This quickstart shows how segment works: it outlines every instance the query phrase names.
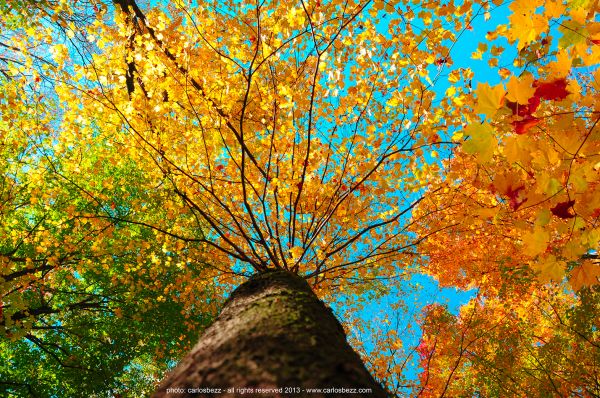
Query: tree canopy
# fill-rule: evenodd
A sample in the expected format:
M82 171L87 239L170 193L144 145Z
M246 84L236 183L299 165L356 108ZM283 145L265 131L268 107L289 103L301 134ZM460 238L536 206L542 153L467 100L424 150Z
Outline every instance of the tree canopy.
M147 394L213 318L229 292L251 274L278 267L302 275L322 299L337 306L373 374L394 394L421 396L600 396L599 308L600 122L600 29L598 1L479 0L447 1L318 0L278 1L145 2L132 0L28 1L0 0L0 229L0 391L20 396L103 396ZM414 347L401 338L403 325L372 324L361 319L361 304L396 291L420 273L434 278L440 285L473 291L473 298L455 314L440 302L425 306L413 328L420 340ZM412 308L399 297L386 314L396 320Z

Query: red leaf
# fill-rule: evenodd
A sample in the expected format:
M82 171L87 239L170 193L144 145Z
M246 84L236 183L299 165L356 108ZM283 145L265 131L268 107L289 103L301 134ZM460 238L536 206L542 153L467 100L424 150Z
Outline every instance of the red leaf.
M224 169L224 165L219 165L214 168L218 171L222 171Z
M556 216L563 219L567 219L575 217L575 216L570 210L574 204L576 200L568 200L570 201L558 203L555 207L551 208L551 212Z
M528 199L526 198L521 197L520 192L525 189L525 185L521 185L517 187L516 188L508 187L505 193L509 199L509 203L511 208L515 211Z
M424 359L431 355L431 347L423 340L421 340L421 341L415 349L419 355L420 359Z
M513 115L524 116L529 116L536 111L540 103L540 97L535 96L528 99L528 105L521 105L516 102L506 101L506 105L513 113Z
M600 39L591 39L591 42L597 45L600 45Z
M540 97L535 95L534 96L534 97L529 98L528 103L528 109L530 114L534 113L536 111L540 104Z
M516 134L520 134L519 135L527 133L529 129L530 129L540 123L540 120L534 117L530 116L526 116L525 118L519 121L513 121L512 124L515 129Z
M547 100L561 100L567 97L570 93L566 89L567 85L567 81L563 78L564 79L558 79L551 82L546 83L542 83L538 85L535 92L535 96L543 98Z
M111 206L110 204L111 209L114 209L112 210L116 209L116 205L115 202L111 202Z

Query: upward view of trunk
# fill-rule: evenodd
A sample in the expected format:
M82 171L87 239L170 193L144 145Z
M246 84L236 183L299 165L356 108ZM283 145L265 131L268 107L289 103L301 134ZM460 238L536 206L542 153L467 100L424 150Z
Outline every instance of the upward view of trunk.
M301 278L286 271L272 271L256 275L234 291L217 319L201 336L199 342L181 362L163 381L153 397L196 396L256 396L268 397L289 396L362 396L383 397L387 394L368 372L359 357L347 343L344 330L331 311L315 295L308 284ZM310 389L322 389L320 393Z

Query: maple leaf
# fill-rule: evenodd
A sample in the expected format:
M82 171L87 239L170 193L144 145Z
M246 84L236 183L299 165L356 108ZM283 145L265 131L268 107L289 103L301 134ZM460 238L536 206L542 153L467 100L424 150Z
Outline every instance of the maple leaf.
M561 25L558 29L563 35L559 40L558 44L560 48L567 48L571 46L574 46L585 41L589 34L585 25L577 21L571 20L567 20L561 24Z
M570 285L572 286L573 290L577 291L584 287L588 287L597 284L600 276L600 264L594 262L590 260L586 260L580 265L575 267L571 272L571 276L569 280Z
M528 44L535 40L538 35L546 31L548 27L548 19L541 15L537 14L533 14L530 12L524 12L521 10L514 10L516 12L509 17L511 23L510 36L511 40L514 41L518 40L517 46L519 51L522 49Z
M521 77L512 76L507 84L507 99L510 101L516 102L520 104L528 104L530 98L534 95L535 91L533 84L534 80L532 75L528 74Z
M534 83L534 86L536 86L535 93L535 97L539 97L543 98L547 100L561 100L567 97L570 93L566 89L568 82L564 79L558 79L551 82L543 83Z
M552 213L553 214L558 217L563 219L567 219L575 217L575 216L571 211L572 208L575 203L575 200L568 200L570 201L562 202L558 203L558 204L550 209Z
M525 249L527 254L533 257L538 255L546 251L550 238L549 233L539 226L536 226L532 232L524 234L522 239L523 243Z
M475 91L477 99L476 112L484 114L489 117L493 116L501 106L505 91L502 85L500 85L493 87L486 83L480 83Z
M466 128L465 133L469 138L468 140L463 143L463 149L465 153L477 155L478 158L483 162L491 160L494 152L498 145L498 142L494 135L493 127L487 123L482 124L474 124L470 125Z
M550 0L545 3L545 15L548 17L552 18L556 18L560 17L565 10L566 6L562 1Z
M562 77L567 76L570 70L573 61L566 50L558 50L556 57L556 61L552 62L548 65L549 69L553 72L553 75Z
M554 255L549 255L540 262L534 263L532 267L539 272L538 278L541 282L546 283L552 281L560 281L564 278L565 272L566 263L562 260L558 260Z

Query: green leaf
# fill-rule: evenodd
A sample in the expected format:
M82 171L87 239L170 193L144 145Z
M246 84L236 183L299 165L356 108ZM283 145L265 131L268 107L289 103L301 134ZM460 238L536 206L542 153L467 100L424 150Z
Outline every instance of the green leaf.
M495 150L498 146L498 142L494 134L492 126L487 123L477 125L471 125L466 128L465 135L469 138L463 143L462 147L465 153L469 154L476 155L481 162L487 162L491 160Z
M586 39L589 35L589 34L585 26L573 20L569 20L564 22L559 28L559 30L563 35L559 40L558 44L560 48L566 48L586 41Z

